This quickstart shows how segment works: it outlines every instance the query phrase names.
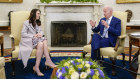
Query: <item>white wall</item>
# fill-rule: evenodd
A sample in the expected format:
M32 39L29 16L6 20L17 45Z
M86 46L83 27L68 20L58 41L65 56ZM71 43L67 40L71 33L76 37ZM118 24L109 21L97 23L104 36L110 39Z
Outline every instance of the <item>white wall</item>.
M125 10L130 9L133 13L133 18L132 16L131 20L140 20L140 16L138 15L140 15L140 11L138 7L140 7L140 3L131 3L127 4L129 3L125 4L116 4L116 0L99 0L99 2L105 5L107 5L112 6L114 10L121 11L127 11Z
M29 11L34 8L36 8L35 3L37 3L41 0L23 0L23 2L21 3L0 3L0 26L7 26L9 21L8 15L9 11L17 11L24 10Z
M35 3L37 3L41 0L23 0L23 3L0 3L0 26L7 26L8 24L8 12L10 11L14 11L25 10L29 11L34 8L36 8ZM116 4L116 0L99 0L99 3L101 3L105 5L108 5L112 6L114 10L123 11L127 10L128 9L132 10L133 14L133 17L130 19L134 21L140 20L140 15L139 17L140 11L138 7L140 7L140 3L136 3L124 4Z

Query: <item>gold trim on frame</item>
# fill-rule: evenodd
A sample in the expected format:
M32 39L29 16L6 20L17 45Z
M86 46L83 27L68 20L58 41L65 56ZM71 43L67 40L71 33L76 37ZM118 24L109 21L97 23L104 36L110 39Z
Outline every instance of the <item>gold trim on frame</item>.
M116 0L116 3L140 3L140 0Z
M0 0L1 3L22 3L24 1L22 0Z

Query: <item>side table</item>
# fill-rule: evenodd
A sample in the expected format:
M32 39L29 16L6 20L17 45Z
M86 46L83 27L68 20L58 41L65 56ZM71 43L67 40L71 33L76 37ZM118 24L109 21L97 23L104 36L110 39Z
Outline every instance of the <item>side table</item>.
M132 49L132 45L139 47L139 55L140 53L140 37L129 35L129 63L131 63L131 59Z
M53 79L56 74L56 73L58 69L56 66L54 69L53 67L53 73L52 71L51 79Z
M3 56L4 50L4 44L3 46L4 42L4 34L2 33L0 33L0 39L1 51L1 56Z

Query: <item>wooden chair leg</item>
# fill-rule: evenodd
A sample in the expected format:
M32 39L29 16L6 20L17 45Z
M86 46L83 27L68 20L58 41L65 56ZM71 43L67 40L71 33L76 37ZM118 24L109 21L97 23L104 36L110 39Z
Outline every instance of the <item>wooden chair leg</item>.
M123 62L123 66L127 65L125 63L125 55L126 54L122 53Z
M83 58L85 58L85 55L88 53L84 51L81 53L83 54Z
M11 75L14 76L15 76L15 61L18 59L16 58L11 58L12 67L12 71Z
M104 60L104 57L102 55L101 60Z
M112 67L112 74L113 76L116 75L115 66L114 67L116 60L116 58L111 58L112 64L113 64Z

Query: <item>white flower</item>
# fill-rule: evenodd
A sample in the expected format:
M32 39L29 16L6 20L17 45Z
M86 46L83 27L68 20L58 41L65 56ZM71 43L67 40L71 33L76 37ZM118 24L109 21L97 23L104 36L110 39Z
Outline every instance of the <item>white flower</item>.
M68 79L67 75L65 78L66 79Z
M89 67L86 71L87 74L90 74L91 71Z
M75 59L79 62L82 62L84 60L80 59Z
M86 79L87 75L87 73L85 72L81 72L80 77L82 79Z
M58 77L59 79L62 74L62 72L59 72Z
M64 66L68 66L69 68L70 64L71 63L66 62L65 61Z
M57 71L59 74L60 70L60 69L58 69Z
M85 61L82 61L82 64L85 64Z
M85 67L90 68L90 64L85 64Z
M85 61L86 64L90 63L88 62L90 61Z
M70 60L71 63L75 61L71 60Z
M95 73L98 77L99 76L99 72L97 71L95 71Z
M73 60L69 60L68 62L69 64L73 62Z
M79 79L79 75L78 72L74 72L71 76L71 79Z
M70 75L74 73L75 71L75 69L73 68L69 68L69 73Z

